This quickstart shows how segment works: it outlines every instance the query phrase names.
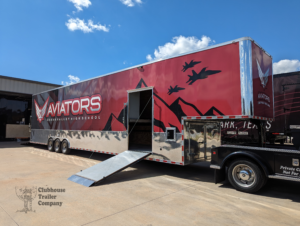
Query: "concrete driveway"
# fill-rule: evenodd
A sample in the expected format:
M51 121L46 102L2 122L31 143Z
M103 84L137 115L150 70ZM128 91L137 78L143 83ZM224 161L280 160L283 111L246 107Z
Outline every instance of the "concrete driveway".
M88 188L67 180L69 176L112 156L96 153L89 158L92 153L81 151L73 151L71 155L66 155L48 152L44 146L27 146L12 142L1 142L0 150L0 225L6 226L11 225L103 225L206 225L294 225L300 225L300 183L272 180L257 194L249 194L236 191L228 184L213 184L213 170L198 165L186 166L178 166L146 161L142 161L131 167L110 177L98 185ZM30 210L30 202L24 203L24 194L27 200L32 199L31 212L22 212L25 204ZM54 202L59 205L46 205ZM54 189L60 190L54 193Z

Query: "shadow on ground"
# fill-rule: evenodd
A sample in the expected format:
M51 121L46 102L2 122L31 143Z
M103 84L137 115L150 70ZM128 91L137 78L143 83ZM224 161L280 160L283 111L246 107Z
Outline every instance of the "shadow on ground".
M207 167L208 165L195 164L191 165L185 166L166 164L150 161L143 161L136 163L129 167L134 170L121 171L102 181L93 186L100 186L104 184L111 184L123 182L128 181L137 180L145 178L156 177L164 175L188 180L206 182L210 183L214 183L214 170ZM254 195L261 196L270 197L280 199L286 199L291 200L294 202L300 202L300 183L296 182L279 180L273 179L269 179L265 187L259 191ZM94 160L103 161L113 156L111 155L89 152L77 150L72 150L70 156L75 156ZM219 184L220 191L224 189L232 188L228 181L223 181L225 182ZM47 150L46 146L38 145L34 145L35 147L40 149Z

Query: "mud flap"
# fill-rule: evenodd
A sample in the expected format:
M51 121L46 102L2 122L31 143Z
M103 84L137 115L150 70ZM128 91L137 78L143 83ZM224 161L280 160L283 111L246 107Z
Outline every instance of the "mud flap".
M226 180L226 174L225 167L223 167L223 168L219 170L220 169L215 169L214 172L214 178L215 184L222 182Z

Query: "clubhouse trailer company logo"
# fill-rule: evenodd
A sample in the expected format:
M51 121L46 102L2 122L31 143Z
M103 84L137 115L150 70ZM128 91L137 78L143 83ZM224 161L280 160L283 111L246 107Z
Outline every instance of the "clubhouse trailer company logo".
M87 96L78 98L70 99L61 101L63 102L57 101L54 105L54 102L50 102L49 107L47 112L47 107L49 99L49 96L42 107L40 107L36 101L37 100L34 100L37 119L40 123L44 120L45 114L47 119L50 115L51 117L62 116L70 116L70 112L73 116L82 115L83 115L83 111L84 112L89 115L96 114L100 113L100 112L102 108L102 100L101 95L97 94L95 95L90 96L92 97ZM93 116L90 118L93 119ZM95 115L95 119L97 118Z
M24 213L31 212L35 212L35 210L32 210L32 202L36 196L37 194L37 188L35 187L15 187L16 194L18 198L24 202L24 206L22 210L18 210L17 212L26 212Z
M61 207L63 203L56 200L56 198L59 196L50 194L51 193L55 193L55 194L59 193L63 193L67 190L63 189L59 189L47 188L39 187L37 190L37 187L30 187L26 186L22 187L17 186L15 189L17 197L24 202L24 206L23 209L16 211L19 212L26 212L24 213L30 212L34 212L36 211L32 209L32 202L37 196L39 200L38 203L39 206L49 206L47 207L57 206ZM39 193L37 192L41 193L43 194L37 194ZM44 193L49 193L47 194Z

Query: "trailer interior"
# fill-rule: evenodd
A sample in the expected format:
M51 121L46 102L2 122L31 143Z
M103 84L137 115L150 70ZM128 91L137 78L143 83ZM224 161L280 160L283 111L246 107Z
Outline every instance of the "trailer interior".
M128 150L132 150L147 151L151 152L152 150L152 93L152 89L148 90L129 93L129 125L128 129L129 137Z

